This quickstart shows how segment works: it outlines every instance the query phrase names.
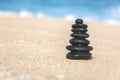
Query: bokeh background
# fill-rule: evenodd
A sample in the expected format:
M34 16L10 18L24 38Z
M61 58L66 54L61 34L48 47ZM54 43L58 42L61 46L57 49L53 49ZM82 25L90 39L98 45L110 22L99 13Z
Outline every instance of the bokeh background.
M31 16L40 17L47 16L52 17L56 17L63 18L67 19L82 18L90 20L104 21L115 22L119 22L120 20L120 0L0 0L0 16L12 16L29 17L33 17Z
M0 80L120 80L120 36L119 38L120 32L120 0L0 0ZM84 24L88 24L88 31L87 33L91 36L87 39L91 42L89 45L93 47L92 53L92 60L70 60L66 58L66 55L69 51L64 48L68 45L72 45L68 42L71 38L70 35L72 34L71 30L71 26L76 18L81 18L84 20Z

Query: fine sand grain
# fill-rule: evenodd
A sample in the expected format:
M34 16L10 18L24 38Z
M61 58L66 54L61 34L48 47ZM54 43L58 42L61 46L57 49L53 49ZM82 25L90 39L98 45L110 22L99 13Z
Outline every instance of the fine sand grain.
M94 48L92 52L93 56L93 60L70 60L66 59L66 53L69 52L65 48L69 43L71 31L71 25L75 22L71 21L66 21L61 19L51 18L43 18L39 19L35 18L30 18L8 17L0 17L0 80L120 80L120 26L116 25L108 24L100 22L86 22L87 25L88 23L88 33L90 34L90 38L87 39L89 39L91 43L90 45Z

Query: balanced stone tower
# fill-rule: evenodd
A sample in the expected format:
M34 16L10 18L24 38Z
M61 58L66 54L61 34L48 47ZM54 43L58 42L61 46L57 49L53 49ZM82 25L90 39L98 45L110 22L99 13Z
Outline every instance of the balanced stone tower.
M91 46L87 46L91 43L88 41L90 40L84 39L89 37L89 35L85 32L89 31L87 29L88 26L85 24L83 24L83 20L82 19L78 19L74 22L77 23L72 25L72 30L70 30L74 33L71 34L71 37L74 37L69 41L72 45L67 46L66 49L70 50L72 52L70 52L65 56L69 59L91 59L91 53L88 51L91 51L93 48Z

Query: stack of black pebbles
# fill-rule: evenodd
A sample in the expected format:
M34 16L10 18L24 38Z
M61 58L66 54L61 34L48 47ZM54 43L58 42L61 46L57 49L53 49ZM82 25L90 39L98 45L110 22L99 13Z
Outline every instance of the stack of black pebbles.
M72 35L70 36L74 38L69 41L72 45L67 46L66 48L72 52L70 52L65 56L69 59L91 59L91 53L88 51L91 51L93 48L91 46L87 46L90 44L89 40L85 39L89 37L89 35L85 32L89 31L87 29L88 26L85 24L83 24L83 20L82 19L78 19L74 22L77 23L72 25L72 30L70 30L74 33L70 34Z

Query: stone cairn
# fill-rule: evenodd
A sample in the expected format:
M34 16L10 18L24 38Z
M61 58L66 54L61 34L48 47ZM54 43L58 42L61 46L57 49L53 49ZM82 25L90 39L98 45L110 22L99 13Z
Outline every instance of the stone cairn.
M82 19L78 19L74 22L77 23L72 25L72 30L70 30L74 33L71 34L71 37L73 37L69 42L73 45L69 45L65 48L68 49L70 51L72 52L70 52L65 56L69 59L87 59L85 60L91 59L91 55L93 55L88 51L91 51L93 48L91 46L87 46L91 43L88 41L90 40L84 39L89 37L89 35L85 32L89 31L87 29L88 26L85 24L83 24L83 20Z

